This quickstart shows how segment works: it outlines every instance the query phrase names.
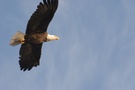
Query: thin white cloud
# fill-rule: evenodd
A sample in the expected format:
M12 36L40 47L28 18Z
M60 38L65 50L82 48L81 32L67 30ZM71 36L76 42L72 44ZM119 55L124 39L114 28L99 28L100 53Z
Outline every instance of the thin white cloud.
M60 0L59 6L54 18L49 27L49 32L58 35L61 39L55 42L45 43L42 50L41 63L39 67L35 68L29 72L23 72L19 71L18 58L19 47L11 47L4 45L8 42L4 41L1 48L1 58L0 70L2 74L0 78L1 90L7 89L14 90L31 90L29 89L35 90L39 89L54 90L111 90L134 90L134 60L135 56L134 29L134 18L135 14L133 8L134 10L134 2L128 1L124 1L114 2L116 1L108 2L110 1L105 2L97 0L71 1L73 0ZM13 20L12 25L10 22L8 29L12 31L16 32L15 28L20 27L21 30L25 32L26 25L28 20L31 15L35 10L37 5L41 0L35 1L23 1L19 1L18 6L13 13L19 14L15 16L12 13L12 19L8 16L11 16L8 14L3 18L8 18L10 21ZM5 33L8 31L3 28L0 29L5 30L1 33ZM16 22L18 23L16 26Z

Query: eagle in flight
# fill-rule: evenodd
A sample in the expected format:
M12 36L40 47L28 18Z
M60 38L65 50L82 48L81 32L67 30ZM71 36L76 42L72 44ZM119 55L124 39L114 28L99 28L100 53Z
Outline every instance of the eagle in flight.
M54 35L48 34L47 31L48 26L52 19L57 9L58 5L58 0L43 0L43 4L41 1L37 7L36 11L33 13L29 21L28 22L26 29L26 33L25 34L21 32L18 31L15 35L11 38L10 43L11 46L15 46L19 44L22 44L20 50L19 54L20 54L19 60L20 70L26 71L27 69L28 71L30 70L34 67L38 66L41 54L41 50L43 42L46 42L54 40L59 40L59 37L58 37Z

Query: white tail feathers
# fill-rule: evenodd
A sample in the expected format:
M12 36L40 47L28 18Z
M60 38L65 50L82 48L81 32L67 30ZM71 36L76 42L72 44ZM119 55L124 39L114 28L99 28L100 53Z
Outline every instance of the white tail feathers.
M24 38L25 34L19 31L17 32L16 33L12 38L11 37L10 44L11 46L15 46L22 43L19 41L22 40L24 41Z

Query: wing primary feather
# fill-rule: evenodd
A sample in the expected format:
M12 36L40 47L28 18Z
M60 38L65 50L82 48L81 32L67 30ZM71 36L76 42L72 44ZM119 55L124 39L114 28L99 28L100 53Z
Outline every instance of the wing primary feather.
M40 13L44 13L45 12L45 9L43 8L45 6L41 2L40 5L38 5L38 7L37 7L38 9L36 11L39 11L37 12L38 13L40 14ZM41 12L39 13L39 12Z
M47 7L47 3L46 0L43 0L44 3Z
M28 22L26 30L26 34L33 34L39 32L46 32L47 30L47 28L53 17L58 5L58 0L43 0L43 4L41 1L37 7L36 11L33 13L29 21Z
M48 4L49 5L50 5L50 1L52 0L47 0Z
M29 71L30 70L34 67L38 66L39 65L40 55L41 57L41 52L42 44L30 44L26 43L22 45L20 49L20 58L19 56L20 61L19 59L20 70L26 71L27 69Z
M58 0L43 0L43 4L41 1L37 7L36 11L34 12L30 18L30 20L28 22L26 30L26 34L29 35L33 34L42 33L47 31L47 28L53 17L57 9L58 5ZM20 50L20 55L19 59L20 58L19 62L20 66L20 70L26 71L27 70L29 71L30 70L34 67L38 66L39 65L40 55L41 57L41 52L42 44L26 43L24 44L22 44Z

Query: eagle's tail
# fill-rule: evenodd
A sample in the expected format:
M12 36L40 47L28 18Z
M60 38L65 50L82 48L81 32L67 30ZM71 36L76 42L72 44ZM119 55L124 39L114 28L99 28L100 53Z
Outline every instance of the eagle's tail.
M24 38L25 34L19 31L17 32L16 33L12 38L11 37L10 44L11 46L15 46L19 44L23 44L24 42Z

